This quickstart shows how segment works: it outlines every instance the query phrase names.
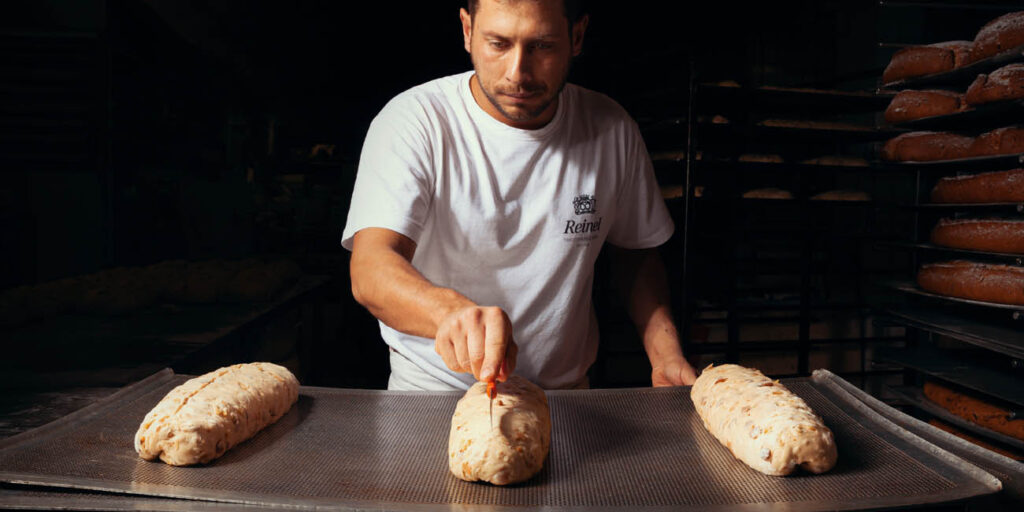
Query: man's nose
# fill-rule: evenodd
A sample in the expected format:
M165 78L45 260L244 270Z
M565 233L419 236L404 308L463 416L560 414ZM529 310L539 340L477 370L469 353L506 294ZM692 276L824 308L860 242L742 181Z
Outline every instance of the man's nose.
M518 85L529 81L531 72L531 67L529 50L524 45L516 45L510 53L510 58L506 72L506 80L513 84Z

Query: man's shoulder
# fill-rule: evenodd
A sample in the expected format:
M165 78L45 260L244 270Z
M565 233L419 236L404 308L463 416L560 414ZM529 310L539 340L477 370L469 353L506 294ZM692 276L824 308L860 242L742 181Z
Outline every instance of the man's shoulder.
M585 121L588 125L605 127L612 126L635 126L635 121L624 107L606 94L567 82L563 92L572 95L573 114L576 118Z
M462 80L468 79L468 71L435 79L412 87L396 95L384 107L380 113L397 112L404 114L427 114L439 112L452 108L460 99L460 88Z

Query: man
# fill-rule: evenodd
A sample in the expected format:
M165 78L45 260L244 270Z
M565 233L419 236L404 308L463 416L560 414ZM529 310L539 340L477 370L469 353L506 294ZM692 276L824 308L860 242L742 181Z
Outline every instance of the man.
M391 348L390 389L464 390L476 380L504 379L514 371L547 389L586 387L586 371L596 358L598 333L591 299L594 263L605 240L609 243L621 289L626 290L630 315L640 331L652 367L652 385L687 385L695 380L694 370L684 359L671 315L664 269L655 248L670 238L674 227L655 183L651 163L636 125L619 105L600 94L566 83L571 58L580 53L588 20L574 0L472 0L460 13L466 51L471 55L474 71L435 80L406 91L389 102L371 124L363 149L342 245L352 251L350 272L354 297L380 320L382 336Z

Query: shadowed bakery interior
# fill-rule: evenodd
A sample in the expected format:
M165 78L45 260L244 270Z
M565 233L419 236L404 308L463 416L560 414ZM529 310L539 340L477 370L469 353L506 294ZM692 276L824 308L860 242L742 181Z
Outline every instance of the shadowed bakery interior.
M919 442L933 443L1003 482L998 493L967 466L950 467L944 479L978 486L917 482L945 501L867 502L849 507L930 507L937 510L987 510L1020 505L1024 451L1024 125L1024 2L790 1L754 5L585 2L589 18L581 53L572 60L567 82L607 95L635 121L675 231L658 248L683 354L698 374L709 365L737 364L789 383L828 421L856 421L833 430L869 447L855 426L887 425L914 438L893 441L911 466L927 459ZM474 69L460 32L459 1L365 3L312 1L22 0L7 3L0 19L0 318L0 443L100 402L164 370L138 396L235 364L261 361L282 366L317 396L303 394L278 424L297 429L299 408L317 426L316 405L354 397L377 415L393 361L377 320L353 295L352 252L341 245L370 123L395 96L422 83ZM527 487L579 462L559 444L559 416L614 426L614 402L635 391L641 413L666 394L652 387L652 363L617 279L617 261L606 245L594 263L592 298L601 340L585 379L594 402L575 402L571 391L551 392L551 461ZM557 221L560 237L602 236L610 229L612 200L581 195ZM451 494L476 505L572 506L572 487L565 502L532 501L501 489L478 496L450 486ZM0 502L47 507L1 477ZM608 507L651 506L638 483ZM840 436L836 478L850 475ZM738 491L727 498L758 504L758 495ZM761 505L801 494L765 494ZM689 408L682 425L704 426ZM589 495L576 503L600 508L601 500ZM432 404L454 408L454 400L434 396ZM713 449L727 450L701 429ZM263 446L259 435L239 446ZM417 414L414 400L398 413ZM857 501L837 496L836 507Z

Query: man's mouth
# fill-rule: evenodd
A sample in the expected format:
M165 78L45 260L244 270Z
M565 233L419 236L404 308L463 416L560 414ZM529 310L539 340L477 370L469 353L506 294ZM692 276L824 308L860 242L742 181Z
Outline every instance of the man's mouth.
M535 91L533 92L500 92L499 94L510 97L518 99L528 99L537 96L539 93L539 91Z

